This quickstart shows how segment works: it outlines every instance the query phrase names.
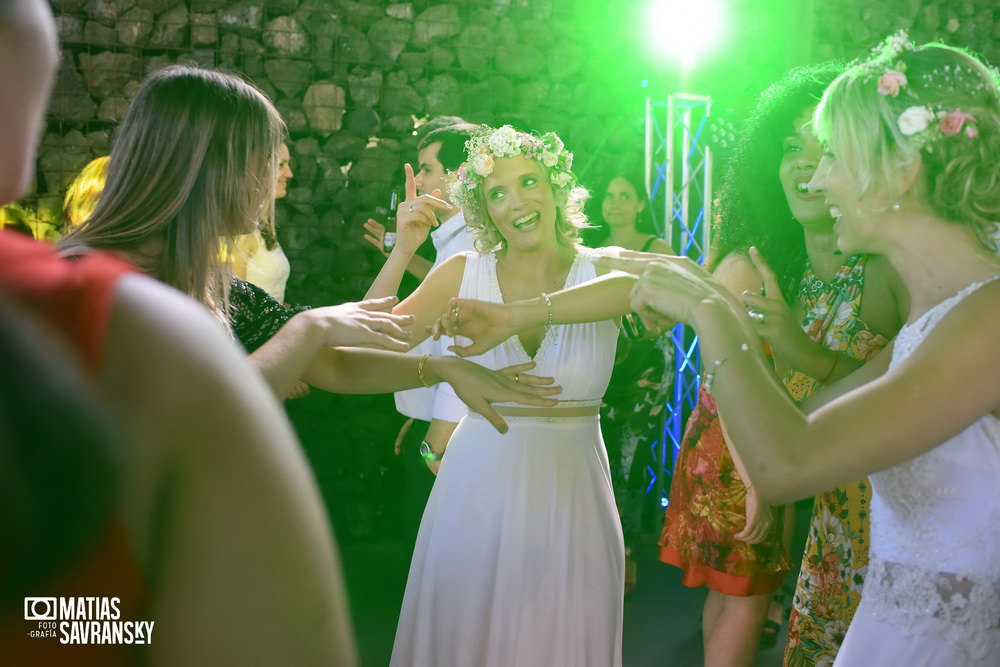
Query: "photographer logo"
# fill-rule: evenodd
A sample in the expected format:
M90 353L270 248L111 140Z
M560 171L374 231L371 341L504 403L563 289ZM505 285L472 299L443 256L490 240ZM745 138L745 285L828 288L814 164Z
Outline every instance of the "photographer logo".
M28 631L28 636L34 638L57 638L61 644L151 644L155 621L121 620L120 601L119 597L25 597L24 602L24 620L38 625Z
M57 598L51 597L26 597L24 603L24 614L25 620L34 621L48 621L57 620Z

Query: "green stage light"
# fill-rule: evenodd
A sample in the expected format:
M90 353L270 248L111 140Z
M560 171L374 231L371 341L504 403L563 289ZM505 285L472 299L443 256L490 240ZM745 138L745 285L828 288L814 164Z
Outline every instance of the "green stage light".
M677 64L686 72L692 69L719 43L723 30L722 6L720 0L651 0L647 8L645 26L648 48L657 59L666 59Z

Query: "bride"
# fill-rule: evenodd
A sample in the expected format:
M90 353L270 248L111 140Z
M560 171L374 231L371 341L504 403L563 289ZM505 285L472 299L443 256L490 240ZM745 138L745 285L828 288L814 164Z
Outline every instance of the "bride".
M597 413L610 376L618 330L610 315L604 321L572 325L554 325L547 294L595 278L590 252L579 243L579 230L587 223L581 211L586 194L570 171L572 156L553 132L538 137L505 127L485 130L467 143L468 162L458 170L451 201L461 205L480 252L456 255L431 272L415 293L393 309L396 314L413 314L417 332L434 323L454 296L500 303L531 300L544 314L540 322L474 359L494 370L534 362L537 375L552 377L562 388L556 408L534 408L516 404L494 404L509 424L509 432L501 436L479 414L471 413L460 422L449 443L423 516L411 564L391 662L396 667L620 666L624 549ZM422 234L432 225L435 202L425 196L407 199L399 211L427 214ZM515 382L537 382L532 377L513 372Z

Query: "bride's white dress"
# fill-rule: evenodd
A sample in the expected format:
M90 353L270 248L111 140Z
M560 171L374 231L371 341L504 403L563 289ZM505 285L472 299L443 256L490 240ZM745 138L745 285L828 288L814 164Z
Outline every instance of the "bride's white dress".
M860 604L835 663L835 667L885 665L940 667L995 667L1000 664L1000 421L988 414L946 442L912 460L872 475L871 534L870 564ZM904 361L958 302L983 284L979 282L934 307L911 325L905 326L896 337L890 369ZM997 369L982 369L996 376Z
M620 667L624 563L623 541L597 416L567 418L549 416L507 417L509 432L502 436L480 415L470 414L460 423L450 441L422 519L405 592L391 663L395 667ZM599 405L613 367L617 327L612 321L550 327L536 355L533 374L553 377L563 390L556 398L568 406ZM501 302L495 255L468 255L460 297ZM473 360L491 368L500 368L530 360L516 336ZM586 249L575 260L567 278L567 287L595 277Z

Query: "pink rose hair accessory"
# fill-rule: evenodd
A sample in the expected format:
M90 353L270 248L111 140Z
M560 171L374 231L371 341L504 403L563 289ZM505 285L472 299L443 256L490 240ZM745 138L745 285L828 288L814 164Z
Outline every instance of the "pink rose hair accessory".
M942 133L946 135L958 135L965 127L966 135L971 138L978 136L978 131L973 126L977 121L973 116L957 109L946 112L941 116L938 126Z
M884 96L897 97L901 88L907 85L907 79L905 75L902 71L894 70L890 70L878 78L878 92Z

